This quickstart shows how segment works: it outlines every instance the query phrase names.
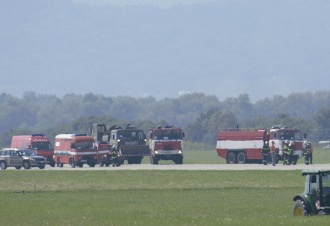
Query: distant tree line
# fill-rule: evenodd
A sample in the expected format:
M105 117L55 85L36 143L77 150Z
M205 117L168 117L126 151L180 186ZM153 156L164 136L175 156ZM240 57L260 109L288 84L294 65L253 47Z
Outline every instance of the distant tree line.
M330 139L330 91L320 91L313 93L295 93L286 97L276 96L251 103L248 94L242 94L237 97L228 98L222 101L216 96L199 93L186 94L175 98L166 98L159 101L152 97L136 98L126 96L110 97L89 93L84 95L68 94L61 98L53 95L44 95L33 92L26 92L21 99L5 93L0 94L0 147L8 146L12 135L35 133L44 133L51 138L60 133L87 133L92 123L100 122L112 125L123 125L130 123L148 132L149 128L161 124L170 124L183 127L186 134L186 140L193 142L214 145L216 141L216 133L219 129L230 128L269 128L273 125L280 125L298 128L307 133L309 139L313 141Z

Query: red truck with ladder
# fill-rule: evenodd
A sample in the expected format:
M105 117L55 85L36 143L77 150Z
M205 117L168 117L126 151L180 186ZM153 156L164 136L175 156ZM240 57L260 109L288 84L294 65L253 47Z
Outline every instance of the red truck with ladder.
M75 166L82 167L86 162L90 167L94 167L98 160L97 152L94 146L94 138L85 134L60 134L55 137L55 141L54 154L53 158L57 165L57 167L63 167L63 164L70 164L73 169Z
M149 142L150 154L151 164L158 164L159 160L172 160L176 164L183 164L183 138L186 136L180 127L170 126L158 126L150 129L149 134Z
M37 154L46 158L47 164L48 164L52 167L56 166L55 165L55 161L53 159L54 150L48 138L43 134L34 134L30 135L17 135L12 137L11 144L11 148L26 148L31 150L35 150Z
M306 135L303 136L301 130L278 126L273 126L270 130L262 129L243 129L229 130L219 131L217 135L217 144L216 149L218 156L225 159L228 164L238 163L240 164L256 162L261 163L263 158L261 152L261 150L265 142L268 141L270 145L273 140L275 143L277 160L283 160L283 148L285 141L291 142L292 140L294 149L293 154L294 162L296 163L298 159L302 156L303 152L303 143L305 138L306 140Z

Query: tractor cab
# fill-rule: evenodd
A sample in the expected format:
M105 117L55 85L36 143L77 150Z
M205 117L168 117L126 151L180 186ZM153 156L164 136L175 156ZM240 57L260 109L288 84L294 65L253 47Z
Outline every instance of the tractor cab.
M293 210L293 215L296 216L319 215L326 215L330 214L330 170L303 170L302 173L303 176L306 176L305 183L305 189L303 193L294 197L293 200L295 202Z

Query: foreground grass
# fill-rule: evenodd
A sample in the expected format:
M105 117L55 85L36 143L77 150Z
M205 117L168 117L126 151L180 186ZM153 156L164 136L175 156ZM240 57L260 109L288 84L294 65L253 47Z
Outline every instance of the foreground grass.
M292 217L293 196L303 191L304 181L300 171L128 171L11 171L0 171L0 193L1 225L144 225L276 225L280 224L289 225L308 225L312 224L323 225L328 222L329 217L316 217L296 218Z

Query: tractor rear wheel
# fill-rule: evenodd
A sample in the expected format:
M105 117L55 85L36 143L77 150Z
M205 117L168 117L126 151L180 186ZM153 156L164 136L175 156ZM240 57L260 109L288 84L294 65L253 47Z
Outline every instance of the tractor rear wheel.
M293 215L296 216L307 216L311 214L309 210L307 209L306 204L303 200L299 199L297 201L296 199L293 210Z

